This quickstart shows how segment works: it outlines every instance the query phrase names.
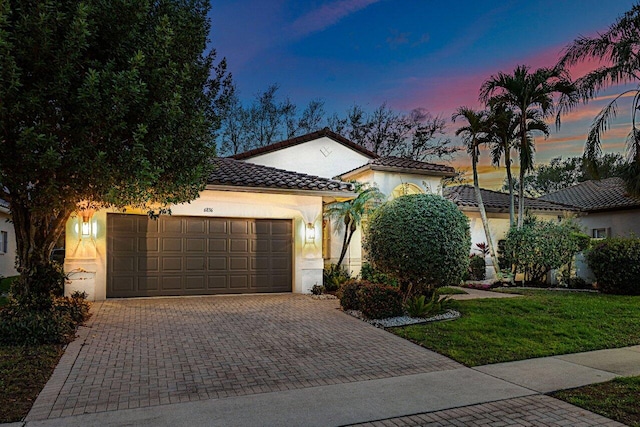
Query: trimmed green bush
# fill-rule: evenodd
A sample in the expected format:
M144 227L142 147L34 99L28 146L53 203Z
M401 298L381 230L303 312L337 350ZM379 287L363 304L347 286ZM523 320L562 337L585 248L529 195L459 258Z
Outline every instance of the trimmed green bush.
M365 236L365 247L370 261L377 270L397 278L405 298L424 293L425 289L432 289L442 286L459 284L469 264L469 252L471 244L468 219L453 203L437 195L421 194L402 196L384 204L371 216Z
M587 260L588 264L595 276L598 289L605 293L631 295L640 295L640 238L611 238L599 242L594 245L591 250L587 252Z
M366 281L352 279L342 284L342 285L338 291L337 295L340 301L341 307L345 310L360 310L360 304L359 300L358 291L361 287L366 286L371 284Z
M395 278L390 275L383 273L376 269L369 263L365 262L361 268L360 277L364 280L374 283L397 287L399 282Z
M538 220L534 218L528 218L523 227L509 229L504 247L505 253L508 263L515 265L516 273L524 273L524 280L535 284L544 282L546 274L553 269L557 269L572 262L576 254L586 249L590 243L590 238L582 232L577 224L570 220L559 222Z
M402 295L398 288L379 284L369 284L365 286L361 286L357 292L360 306L360 310L364 316L370 319L380 319L399 316L403 315Z
M351 279L351 277L347 269L343 267L336 264L331 264L325 267L323 271L323 285L326 292L334 292L338 290L342 284Z

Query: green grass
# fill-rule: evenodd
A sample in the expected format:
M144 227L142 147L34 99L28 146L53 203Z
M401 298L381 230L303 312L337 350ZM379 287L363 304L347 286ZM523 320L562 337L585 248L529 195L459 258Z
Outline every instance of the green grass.
M0 423L19 421L27 415L37 396L48 380L63 352L61 345L41 345L39 346L20 347L12 346L0 346Z
M615 348L640 344L640 297L604 295L592 293L584 293L520 290L524 297L505 299L481 299L455 302L455 308L463 314L460 319L448 322L438 322L392 329L393 333L458 361L468 366L472 366L608 348Z
M458 288L450 287L441 287L443 288L438 288L437 291L439 295L450 295L463 294L467 294L467 292L462 289Z
M633 427L640 427L640 376L635 377L619 378L604 383L596 384L569 390L560 391L552 394L553 397L558 398L567 402Z

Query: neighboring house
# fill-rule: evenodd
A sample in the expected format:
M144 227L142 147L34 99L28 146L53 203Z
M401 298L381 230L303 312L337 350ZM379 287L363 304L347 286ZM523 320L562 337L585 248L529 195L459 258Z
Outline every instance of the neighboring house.
M15 230L12 223L10 222L11 218L9 207L9 204L0 198L0 277L9 277L18 275L15 265L16 259L16 241Z
M375 186L390 199L405 194L426 193L441 194L442 178L455 176L453 167L395 157L381 157L326 128L319 131L235 155L233 159L330 178L336 177L344 181L356 181ZM335 233L330 224L326 220L323 224L323 253L326 263L337 262L342 246L342 236ZM344 264L351 274L358 274L362 263L361 232L359 228L354 235L345 259Z
M640 237L640 198L633 197L628 194L621 178L614 177L600 180L586 181L564 189L542 196L540 199L570 206L580 210L577 220L582 226L585 232L593 238L599 239L609 237ZM593 282L595 278L584 257L579 255L576 261L576 274L589 283Z
M454 202L469 219L470 223L472 246L471 250L474 254L477 243L487 243L485 232L476 199L474 187L469 184L444 188L444 197ZM481 194L487 215L492 240L496 250L499 241L504 239L510 227L509 210L509 194L485 189L481 189ZM578 209L576 208L538 199L525 197L525 210L543 220L559 220L565 215L578 213ZM518 202L517 195L514 202L517 208Z
M583 182L570 187L539 197L543 200L563 204L581 210L578 220L592 238L598 238L634 235L640 237L640 198L629 196L624 186L624 182L619 178L607 178L599 181L595 180Z
M321 231L323 204L339 198L354 197L352 185L334 180L228 159L213 159L216 167L199 198L189 203L171 206L172 214L152 221L141 211L129 210L125 213L109 210L98 211L84 224L81 214L67 222L65 270L71 275L71 282L66 289L67 294L79 289L87 292L90 299L101 300L112 297L157 296L271 292L287 292L308 293L314 284L321 284L323 267Z

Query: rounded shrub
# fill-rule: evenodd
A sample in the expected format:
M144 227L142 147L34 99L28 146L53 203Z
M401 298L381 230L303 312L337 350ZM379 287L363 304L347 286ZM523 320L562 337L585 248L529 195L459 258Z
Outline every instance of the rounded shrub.
M456 285L460 283L469 265L469 252L471 243L468 219L453 203L437 195L420 194L402 196L383 205L371 216L365 238L365 247L369 259L375 268L396 278L400 284L406 298L432 288L448 285Z
M365 286L361 286L357 292L358 296L360 309L363 315L370 319L380 319L399 316L403 314L402 296L400 290L395 287L378 284L370 284Z
M471 280L477 280L481 281L486 279L486 263L484 257L478 255L474 255L470 257L469 278Z
M359 289L364 286L370 285L370 283L362 280L351 279L342 284L337 293L341 306L345 310L360 310L360 306L358 292Z
M597 288L605 293L631 295L640 295L640 238L611 238L599 242L593 246L591 250L587 252L587 261L596 279Z

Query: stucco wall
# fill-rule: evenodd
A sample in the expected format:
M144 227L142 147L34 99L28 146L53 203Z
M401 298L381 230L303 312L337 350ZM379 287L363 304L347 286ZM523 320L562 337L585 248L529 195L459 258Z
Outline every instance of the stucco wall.
M640 209L634 209L612 212L589 213L578 218L579 223L584 227L585 231L588 235L592 236L592 230L599 228L611 228L611 237L628 237L635 233L635 237L640 237Z
M322 270L323 266L321 226L322 198L318 196L309 196L232 192L205 190L198 199L188 204L172 206L172 215L181 216L199 216L276 219L294 219L294 239L293 292L300 293L308 293L313 285L322 283ZM106 299L106 268L107 256L106 219L108 211L104 210L95 213L92 219L93 235L89 238L82 239L78 231L80 219L75 216L68 221L66 229L66 249L65 270L70 274L71 282L66 288L66 294L78 290L85 290L91 299L100 300ZM305 238L307 222L314 223L316 235L314 243L307 243ZM139 214L143 212L131 210L126 213Z
M16 253L16 238L13 223L9 222L10 218L9 214L3 211L0 211L0 231L5 231L7 234L7 253L0 252L0 276L5 277L14 276L18 274L15 267Z
M328 178L332 178L366 164L369 158L327 137L323 137L318 139L257 156L247 159L246 162L278 168Z

